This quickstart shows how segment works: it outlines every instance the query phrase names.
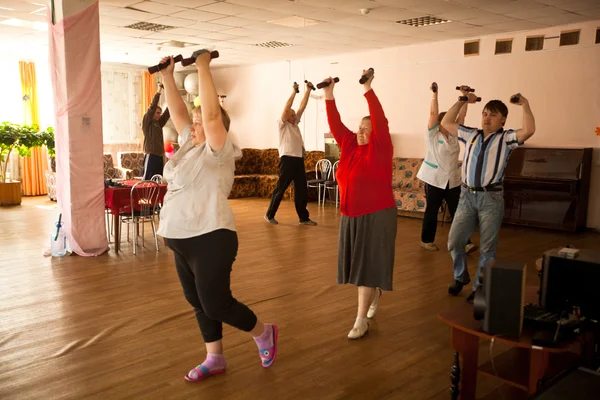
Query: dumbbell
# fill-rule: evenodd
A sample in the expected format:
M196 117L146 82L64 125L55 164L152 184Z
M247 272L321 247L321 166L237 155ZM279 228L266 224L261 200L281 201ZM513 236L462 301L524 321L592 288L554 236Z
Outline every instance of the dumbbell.
M469 87L468 92L475 92L475 89L474 88L470 88ZM461 86L456 86L456 90L460 90Z
M186 66L193 64L198 56L204 53L208 52L208 50L204 49L200 50L198 50L193 53L191 57L181 60L181 65ZM211 58L214 59L219 57L219 52L215 50L215 51L210 52Z
M468 101L468 96L459 96L458 100L461 101ZM480 102L481 101L481 97L477 97L476 100L476 102Z
M330 82L326 81L324 81L317 84L317 88L320 89L321 89L330 85ZM339 82L339 78L337 77L336 77L332 79L335 83Z
M433 93L437 93L438 87L437 83L435 82L433 82L431 86L431 89Z
M169 61L165 61L167 62L157 64L157 65L148 68L148 73L153 74L165 68L169 65ZM173 58L174 62L175 63L179 62L183 60L183 56L180 54Z
M373 68L369 68L367 72L363 75L362 76L359 81L360 84L364 84L366 82L372 77L374 73L374 69Z
M311 84L310 83L309 87L309 88L314 91L317 89ZM306 84L308 84L309 83L306 79L304 82Z
M516 104L520 101L520 97L521 97L520 93L518 93L510 97L510 103Z
M299 93L299 87L297 83L298 82L294 82L294 88L296 93Z

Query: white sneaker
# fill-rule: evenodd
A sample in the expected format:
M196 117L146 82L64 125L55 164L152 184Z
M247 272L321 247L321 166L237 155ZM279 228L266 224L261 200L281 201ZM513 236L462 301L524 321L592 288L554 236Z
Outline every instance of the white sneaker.
M421 242L421 246L427 250L432 251L438 251L439 249L435 243L427 243Z
M353 339L351 340L362 338L368 331L369 325L368 323L365 319L363 323L356 321L354 326L348 335L348 339Z
M382 291L380 288L376 288L375 296L371 304L367 313L367 318L370 319L374 318L375 315L378 307L378 303L379 299L382 295Z

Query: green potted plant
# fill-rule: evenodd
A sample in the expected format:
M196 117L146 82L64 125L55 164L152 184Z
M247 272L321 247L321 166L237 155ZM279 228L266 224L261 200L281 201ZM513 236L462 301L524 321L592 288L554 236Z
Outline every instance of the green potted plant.
M38 127L34 126L12 124L8 122L4 122L0 124L0 206L9 205L17 205L21 203L21 181L8 180L6 176L10 155L14 150L21 156L28 156L31 152L31 148L44 145L44 140L43 135L39 133Z
M39 132L42 138L43 144L47 147L48 153L48 165L51 172L56 172L55 153L55 140L54 131L52 127L48 127L45 132Z

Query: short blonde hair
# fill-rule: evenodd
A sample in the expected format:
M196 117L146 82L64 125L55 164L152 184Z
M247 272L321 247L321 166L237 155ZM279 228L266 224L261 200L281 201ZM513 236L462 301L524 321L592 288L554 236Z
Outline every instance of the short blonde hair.
M229 130L231 121L229 115L224 108L220 106L222 120L225 128L228 133ZM199 107L195 107L192 111L192 114L194 114L197 116L201 117L201 106L197 106Z

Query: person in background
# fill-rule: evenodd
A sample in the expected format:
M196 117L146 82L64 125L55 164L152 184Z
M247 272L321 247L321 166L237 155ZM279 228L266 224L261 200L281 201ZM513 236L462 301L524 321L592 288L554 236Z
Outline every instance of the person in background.
M292 108L298 85L294 83L292 92L285 105L281 118L278 122L279 136L279 175L277 183L272 195L269 207L264 217L266 221L272 224L278 224L275 216L285 192L291 183L294 182L294 199L296 211L299 218L299 224L317 226L317 222L310 220L307 208L308 198L308 191L306 174L304 162L305 149L302 136L298 125L307 105L313 83L307 82L305 92L297 113Z
M163 137L163 129L170 117L170 113L168 107L163 114L162 109L157 105L164 87L160 82L158 89L148 109L143 118L142 125L142 129L144 137L143 150L144 148L144 165L143 180L150 180L155 175L163 175L164 140Z
M438 84L433 81L431 88L433 95L431 103L426 140L427 146L427 153L416 177L425 182L426 208L422 224L421 241L421 246L427 250L438 251L438 247L434 242L436 234L438 221L438 213L444 199L447 205L450 217L453 218L459 203L460 193L460 169L458 157L460 150L458 139L450 134L440 124L446 112L439 112L438 97ZM460 109L456 122L460 124L464 124L467 111L467 102ZM467 255L478 248L469 239L466 248ZM470 88L462 85L459 90L466 96Z
M462 167L462 185L459 205L450 229L448 245L454 264L454 280L448 289L449 294L455 296L459 294L464 286L470 282L466 259L465 246L475 228L479 226L480 236L480 256L472 293L467 297L467 301L474 299L483 266L495 259L500 229L504 213L503 179L505 169L513 149L525 143L535 132L535 121L528 101L524 96L514 95L514 103L523 107L523 124L521 130L504 129L508 111L507 107L501 100L491 100L485 106L482 113L482 129L467 127L456 122L457 115L466 101L458 100L442 119L441 125L452 135L465 144L465 150ZM478 97L470 92L467 97L469 103L474 103Z

